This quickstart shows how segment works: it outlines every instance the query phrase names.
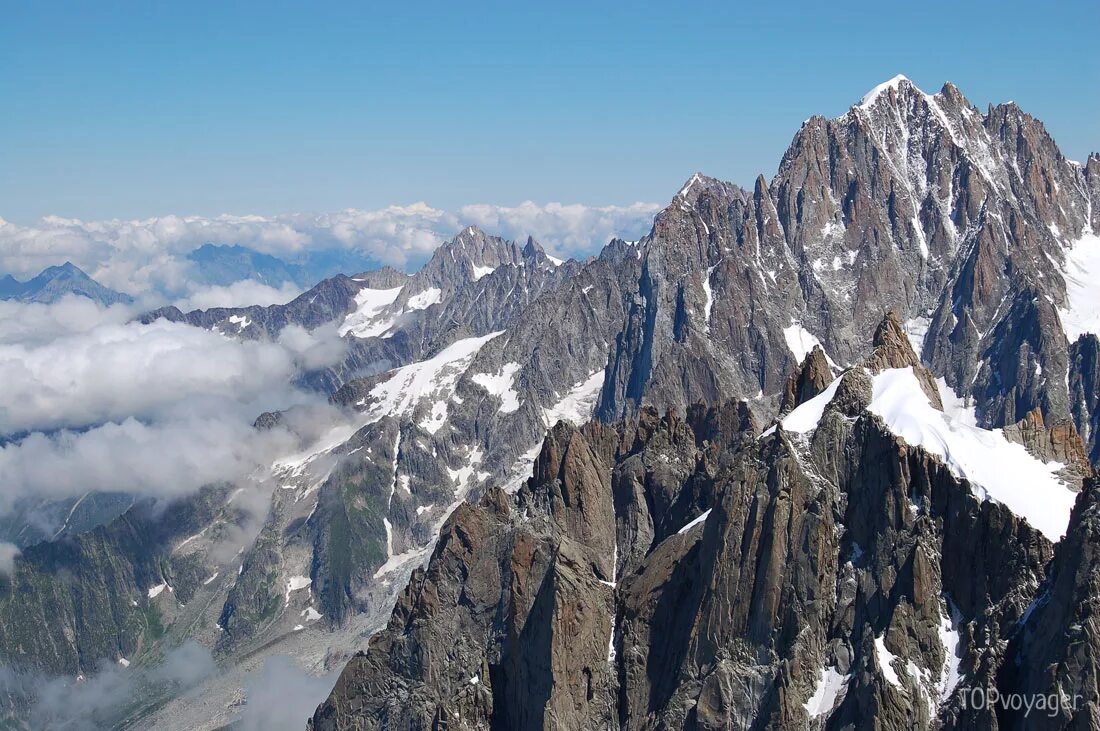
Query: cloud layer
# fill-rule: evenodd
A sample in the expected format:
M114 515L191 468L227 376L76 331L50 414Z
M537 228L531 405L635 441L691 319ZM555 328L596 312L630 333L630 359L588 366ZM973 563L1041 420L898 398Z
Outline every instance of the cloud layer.
M188 296L196 290L192 267L185 255L205 243L237 244L283 258L293 258L309 250L342 249L354 251L377 263L408 269L418 267L440 243L451 238L466 225L475 224L493 234L519 239L532 235L558 256L579 256L595 252L614 236L635 239L647 232L660 206L648 203L597 207L556 203L538 204L529 201L513 207L485 204L468 205L455 212L434 208L423 202L368 211L354 209L322 214L289 214L265 217L224 215L211 218L173 215L142 220L118 220L91 222L49 216L28 227L0 220L0 271L26 278L51 265L72 261L106 286L138 296L150 292L177 297Z
M0 381L6 385L0 392L0 434L85 426L134 416L145 419L190 405L195 399L222 398L249 405L287 382L296 370L293 350L264 341L235 341L219 334L182 324L159 320L153 323L103 324L82 332L65 335L41 344L8 343L0 345Z
M218 286L198 287L187 296L172 303L183 312L216 308L225 308L242 307L255 305L262 306L287 303L302 293L302 289L288 282L279 287L275 287L251 280L242 280L226 286Z
M0 384L0 483L0 515L12 510L21 499L59 499L95 491L121 492L160 498L177 497L216 481L239 481L261 474L277 454L294 448L291 434L284 430L257 431L250 426L261 412L295 406L308 430L310 422L335 418L317 396L301 392L292 383L301 371L323 367L342 359L345 345L332 326L308 331L296 326L287 327L276 341L238 341L213 332L178 323L125 321L126 308L102 308L86 300L67 298L54 305L0 303Z

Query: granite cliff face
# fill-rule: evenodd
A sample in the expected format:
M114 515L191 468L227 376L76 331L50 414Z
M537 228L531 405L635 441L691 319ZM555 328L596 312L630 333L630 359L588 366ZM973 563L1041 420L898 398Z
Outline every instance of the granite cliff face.
M781 391L786 374L818 343L837 364L853 363L866 354L865 336L885 311L897 311L924 362L961 396L973 401L983 425L999 426L1015 422L1037 407L1051 424L1072 419L1095 451L1088 395L1072 395L1065 384L1087 376L1087 356L1069 357L1080 309L1096 308L1080 291L1085 271L1075 260L1082 248L1095 247L1100 213L1094 197L1100 159L1093 155L1084 166L1065 159L1041 123L1010 102L979 113L950 83L931 96L900 76L878 87L838 119L810 118L799 130L771 182L759 177L751 192L698 174L692 177L639 244L642 270L636 300L609 362L608 382L597 413L605 420L631 413L640 403L682 408L694 399L714 400L724 393L768 395Z
M616 425L557 426L548 433L529 479L514 497L493 489L475 506L465 504L449 518L426 569L414 572L386 628L348 664L331 696L311 720L312 729L751 728L863 728L872 717L881 728L989 727L997 711L966 705L970 689L996 688L1007 694L1028 685L1046 693L1052 681L1033 664L1039 679L1007 679L1019 656L1015 645L1032 633L1083 636L1076 623L1090 601L1086 564L1078 552L1057 558L1044 585L1053 539L1003 503L985 497L1005 487L958 477L954 464L901 437L895 414L879 415L901 382L910 382L936 420L946 421L932 380L891 317L880 328L872 355L761 435L744 402L659 416L651 407ZM1087 541L1086 489L1070 522L1069 507L1080 482L1053 480L1032 487L1071 496L1053 521L1075 541ZM1073 652L1073 668L1088 664L1086 649L1060 650L1039 638L1031 643L1045 653ZM1057 606L1041 621L1034 606ZM1074 680L1073 690L1089 695L1088 682Z

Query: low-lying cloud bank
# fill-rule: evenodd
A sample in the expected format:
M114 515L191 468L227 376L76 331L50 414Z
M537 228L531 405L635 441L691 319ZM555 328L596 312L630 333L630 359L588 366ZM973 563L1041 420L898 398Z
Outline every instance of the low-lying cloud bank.
M205 682L225 682L210 651L191 639L167 653L161 661L154 665L127 667L108 661L103 669L88 678L52 677L36 671L22 672L0 663L0 695L23 724L19 728L64 729L71 731L97 731L118 726L124 719L132 719L136 709L152 710L160 699L186 692ZM299 731L332 689L338 673L317 677L302 669L288 656L272 656L259 669L244 676L242 689L245 701L232 726L243 731Z
M260 431L250 425L261 412L293 407L300 416L295 434L337 417L318 395L303 392L293 385L297 374L337 363L344 355L345 344L332 325L309 331L295 325L285 329L277 340L242 341L180 323L125 321L131 313L122 307L103 308L87 300L67 298L53 305L0 303L0 403L0 516L9 512L22 500L57 500L99 490L159 498L179 497L216 481L234 482L254 477L278 455L296 447L294 435L284 429Z
M251 306L264 306L287 303L302 293L302 289L293 283L287 282L277 287L250 280L241 280L229 285L199 287L185 297L172 303L182 311L203 310L215 308L227 308Z
M136 699L147 697L155 700L160 693L181 692L214 675L217 668L210 651L193 641L189 640L167 653L161 663L149 668L130 668L108 664L103 670L88 678L51 677L38 672L22 672L0 664L0 691L29 728L54 729L69 729L73 731L92 731L116 726L127 709L141 702Z
M455 212L434 208L423 202L368 211L354 209L322 214L289 214L273 216L166 216L141 220L84 221L50 216L26 227L0 219L0 271L26 278L51 265L71 261L106 286L135 295L154 293L174 299L198 297L204 285L195 281L194 268L185 255L206 243L236 244L289 260L310 250L342 249L358 252L373 263L409 269L419 266L440 243L451 238L466 225L475 224L493 234L520 239L532 234L557 256L582 256L595 252L615 236L634 240L648 231L660 205L648 203L603 207L558 203L538 204L528 201L512 207L486 204L468 205Z

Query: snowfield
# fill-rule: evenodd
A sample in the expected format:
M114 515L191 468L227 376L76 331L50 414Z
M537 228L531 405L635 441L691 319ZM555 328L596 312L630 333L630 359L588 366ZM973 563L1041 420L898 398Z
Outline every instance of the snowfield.
M1100 286L1096 286L1100 279L1100 236L1090 233L1075 242L1066 252L1066 267L1063 273L1066 285L1067 307L1059 311L1066 336L1071 343L1077 340L1079 336L1085 333L1100 335Z
M380 317L381 313L394 302L403 287L398 287L392 289L378 290L366 288L359 291L355 296L356 310L346 316L338 331L340 337L350 334L356 337L363 338L383 335L392 325L392 319Z
M1057 473L1066 466L1058 462L1045 463L1034 457L1021 445L1007 440L1001 430L985 430L973 425L971 412L960 406L961 401L948 388L944 400L948 412L941 412L931 405L912 369L887 369L873 377L873 397L867 411L880 417L889 430L913 446L920 446L943 461L956 477L968 480L974 493L980 500L992 500L1004 505L1055 543L1064 536L1077 495ZM785 431L805 435L816 429L840 382L837 377L824 392L797 407L780 421ZM774 432L773 426L761 436ZM946 384L939 383L942 393Z

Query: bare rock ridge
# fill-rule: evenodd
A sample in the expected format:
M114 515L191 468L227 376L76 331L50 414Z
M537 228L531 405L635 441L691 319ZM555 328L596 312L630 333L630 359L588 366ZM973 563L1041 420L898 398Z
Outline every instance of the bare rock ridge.
M1091 602L1088 554L1095 484L1085 484L1057 552L1049 539L1004 505L985 498L934 455L899 438L872 408L853 408L837 389L811 432L788 432L781 423L760 438L751 419L728 418L746 406L692 407L685 421L672 410L662 417L650 407L617 424L557 425L548 433L530 478L514 497L495 490L451 515L426 568L414 572L387 625L345 668L332 694L309 722L314 731L341 729L748 728L863 728L872 717L879 728L1030 727L992 707L978 708L964 698L973 688L1050 694L1060 689L1079 696L1078 709L1047 720L1053 729L1098 722L1093 638L1079 625ZM924 368L897 354L912 350L893 317L885 318L871 356L844 375L852 383L878 375L883 381Z

